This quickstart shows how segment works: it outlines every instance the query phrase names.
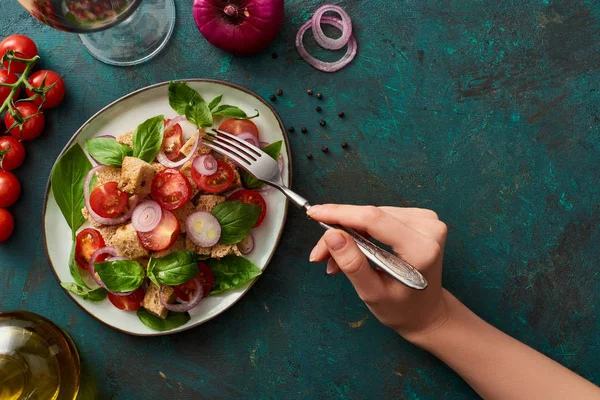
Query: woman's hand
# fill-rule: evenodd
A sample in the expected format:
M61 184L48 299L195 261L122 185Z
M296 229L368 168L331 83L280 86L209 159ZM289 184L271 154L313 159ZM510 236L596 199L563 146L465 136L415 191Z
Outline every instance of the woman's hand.
M313 206L308 211L309 216L321 222L346 226L367 234L380 241L391 246L396 254L406 260L421 272L428 281L428 287L422 291L414 290L405 286L381 270L372 267L349 235L339 230L326 231L311 253L309 261L320 262L329 259L326 272L334 274L342 271L353 284L359 297L364 301L373 314L385 325L395 330L409 340L443 325L448 318L447 295L442 289L441 280L443 251L447 233L447 226L438 219L437 214L431 210L407 208L339 205L330 204Z

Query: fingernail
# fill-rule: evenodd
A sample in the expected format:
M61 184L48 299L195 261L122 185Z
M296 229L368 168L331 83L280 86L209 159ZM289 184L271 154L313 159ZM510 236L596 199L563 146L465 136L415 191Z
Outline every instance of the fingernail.
M309 260L310 262L314 262L318 251L318 243L312 250L309 256Z
M322 206L320 205L314 205L310 207L307 212L308 215L311 216L319 212L322 208Z
M329 234L325 235L325 241L330 249L334 251L341 250L346 244L346 240L345 236L340 233L339 231L333 230Z
M332 274L334 271L334 266L329 263L327 264L326 273L328 274Z

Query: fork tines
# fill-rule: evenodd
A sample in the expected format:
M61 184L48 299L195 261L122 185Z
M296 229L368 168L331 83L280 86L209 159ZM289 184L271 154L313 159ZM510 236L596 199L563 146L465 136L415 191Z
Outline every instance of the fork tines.
M249 143L231 134L215 129L211 130L215 133L206 132L205 144L210 148L229 157L240 164L250 165L261 157L262 157L261 151L257 149Z

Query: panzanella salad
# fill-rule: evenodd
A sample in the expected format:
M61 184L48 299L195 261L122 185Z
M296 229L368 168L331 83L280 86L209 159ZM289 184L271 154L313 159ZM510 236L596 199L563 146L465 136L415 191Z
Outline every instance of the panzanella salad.
M281 141L269 144L260 141L259 131L251 119L259 115L249 116L238 107L221 104L222 96L217 97L208 103L185 83L171 82L169 86L169 104L180 116L169 120L159 115L142 122L135 130L115 137L107 136L86 140L85 150L78 144L71 146L58 160L52 173L51 184L54 197L72 231L73 247L70 259L70 271L74 282L60 284L67 290L86 300L98 302L108 299L118 309L137 312L139 319L148 327L158 330L169 330L185 324L190 318L188 312L199 304L205 297L243 286L260 274L261 270L242 256L251 252L254 246L253 229L261 225L267 212L266 204L260 193L264 185L226 158L212 152L202 141L205 127L213 127L214 117L227 118L219 124L219 129L235 134L262 149L275 159L280 159ZM193 134L187 139L182 124L194 124Z

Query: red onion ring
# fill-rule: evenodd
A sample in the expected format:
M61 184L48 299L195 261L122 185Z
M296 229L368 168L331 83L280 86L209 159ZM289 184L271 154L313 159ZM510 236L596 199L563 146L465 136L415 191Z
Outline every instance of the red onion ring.
M243 140L248 142L254 146L259 148L259 143L258 138L253 134L248 132L244 132L236 135L240 140Z
M336 50L340 49L346 45L352 35L352 23L349 16L341 7L334 5L325 5L316 10L312 18L312 24L311 24L315 41L322 47L329 50ZM329 12L330 11L335 12L340 16L342 28L341 29L341 37L334 39L326 36L321 27L321 21L325 12Z
M96 260L99 256L105 254L109 254L113 256L109 258L105 261L128 260L124 257L118 256L118 252L116 248L112 246L106 246L95 251L90 258L89 265L89 272L94 281L100 286L105 289L110 293L117 296L127 296L134 292L133 291L127 292L114 292L107 289L105 285L95 271L95 265Z
M193 149L190 152L186 157L178 161L173 161L169 160L167 156L166 156L162 147L157 155L157 160L164 166L168 168L178 168L190 160L196 153L198 149L200 142L200 132L198 129L197 133L196 138Z
M248 236L238 243L238 249L240 250L241 254L246 255L250 253L254 248L255 242L254 238L252 234L249 234Z
M195 277L192 281L194 282L196 287L194 293L194 294L190 300L186 302L182 302L179 304L170 304L165 302L163 295L163 290L164 286L161 286L159 293L159 299L162 306L171 311L178 312L186 312L197 306L204 295L204 291L202 285Z
M156 201L148 200L139 204L135 209L132 215L132 225L135 230L142 233L149 232L155 229L161 221L162 215L162 209Z
M202 175L207 176L211 176L217 172L218 168L218 164L216 160L213 156L209 154L205 154L200 156L195 159L192 165L196 172Z
M91 169L86 177L84 184L84 193L85 205L91 217L98 223L104 225L118 225L123 223L128 220L131 216L139 201L139 196L135 195L131 197L130 202L129 210L123 215L119 217L113 218L104 218L99 215L92 209L89 198L90 198L90 192L89 188L91 180L93 176L96 172L105 166L100 165Z
M317 69L324 72L334 72L344 67L353 60L357 52L357 43L355 38L352 34L349 39L347 51L341 59L335 62L325 62L317 59L310 55L302 43L305 32L312 26L312 19L311 19L301 26L296 36L296 47L298 52L303 59L312 66ZM324 15L321 19L320 24L327 24L336 27L341 30L343 30L343 25L339 19L329 16Z
M180 115L170 120L164 128L164 131L167 131L176 124L187 120L185 115Z

